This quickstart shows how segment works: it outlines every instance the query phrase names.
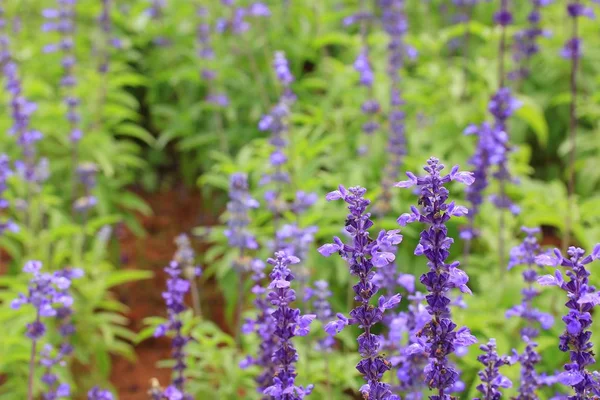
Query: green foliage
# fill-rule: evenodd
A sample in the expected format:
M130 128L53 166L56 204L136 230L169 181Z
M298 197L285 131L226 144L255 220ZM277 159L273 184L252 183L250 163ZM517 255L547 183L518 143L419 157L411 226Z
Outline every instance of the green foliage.
M23 25L18 33L11 33L11 52L19 67L25 96L39 105L30 124L45 135L38 147L38 158L48 157L51 177L39 188L31 188L18 176L11 176L6 196L12 205L8 212L18 223L21 231L0 235L0 326L0 378L0 399L24 398L30 343L24 336L25 325L32 320L31 310L12 311L8 305L18 292L26 290L26 278L20 271L25 260L40 259L48 272L75 265L84 269L86 276L75 283L75 365L86 367L86 375L65 368L64 379L74 384L79 395L94 384L106 385L113 355L135 358L133 344L149 338L160 318L147 319L148 328L135 334L128 329L127 308L115 295L116 286L151 277L151 272L122 269L112 229L124 224L138 236L145 233L137 215L151 216L153 210L130 189L141 186L148 191L166 189L175 181L199 187L213 215L221 211L231 172L249 172L252 195L262 202L266 189L258 183L267 170L270 147L265 133L257 130L257 121L277 100L279 89L271 68L273 51L285 51L296 79L292 87L299 100L294 106L289 141L289 161L292 186L283 196L290 201L297 190L318 192L320 200L297 222L302 226L318 225L317 244L341 232L346 212L340 204L326 204L324 194L341 184L366 186L373 201L381 194L381 180L388 157L386 135L390 81L386 74L386 35L375 25L368 39L375 71L374 95L381 103L381 131L368 138L361 133L360 105L366 97L352 64L362 44L358 27L343 27L341 19L357 11L359 2L346 0L267 1L273 16L251 22L251 29L241 37L227 33L213 35L214 61L197 59L195 1L171 0L160 23L149 18L147 0L113 1L113 35L121 39L124 47L112 50L109 74L98 73L101 31L96 22L102 2L81 0L77 6L76 69L84 135L79 147L79 158L99 166L98 184L94 191L99 203L86 217L72 213L72 199L78 194L61 86L60 54L43 54L42 47L58 39L54 33L40 34L41 10L55 5L53 0L4 2L11 30L17 16ZM506 216L505 250L517 243L520 225L544 226L546 244L554 244L563 236L570 215L574 243L589 248L600 240L600 171L596 165L600 144L600 42L594 22L582 21L580 28L586 46L579 77L575 205L569 210L566 187L569 145L567 133L571 95L568 88L569 64L557 55L569 32L561 1L543 10L543 23L554 31L552 37L540 39L541 52L530 61L532 76L520 83L511 83L523 105L509 124L511 141L515 146L509 166L521 182L508 188L509 194L523 209L519 216ZM499 30L491 23L496 4L484 2L477 7L469 24L453 25L439 7L446 1L406 1L410 28L406 39L420 54L402 70L403 95L406 101L408 152L400 172L419 170L425 159L434 154L446 163L465 166L474 149L474 140L461 134L467 125L487 120L487 102L497 85ZM522 284L517 271L506 272L498 257L499 212L487 203L476 220L482 233L465 265L475 295L467 299L468 309L456 311L457 322L468 324L481 341L495 336L501 352L520 347L517 321L504 321L503 312L514 304ZM197 398L259 398L254 388L255 369L241 370L237 366L244 355L255 351L258 339L245 336L242 348L214 323L188 314L185 327L195 340L187 347L191 361L189 388ZM324 355L314 351L309 340L298 340L300 383L315 383L315 398L345 399L362 384L352 366L357 360L354 332L349 331L340 336L336 352ZM239 294L236 272L231 267L234 255L219 226L200 226L194 232L209 246L202 256L204 286L215 282L225 298L227 321L232 325ZM325 279L331 283L333 311L348 312L351 277L343 261L324 259L312 249L306 261L312 280ZM262 246L253 256L266 259L275 230L271 213L263 206L252 213L251 229ZM566 356L555 348L561 326L559 321L538 340L544 359L541 369L549 373L560 367ZM426 266L412 254L418 238L418 228L406 227L398 255L401 271L421 274ZM395 218L416 202L413 193L393 189L392 212L375 220L377 228L396 229ZM199 72L206 67L219 71L214 86L229 95L231 105L222 109L204 101L209 88ZM474 397L478 367L475 348L457 361L467 386L463 397ZM565 299L545 290L539 301L559 320ZM7 132L11 125L9 94L3 89L0 94L0 131ZM17 161L22 154L13 136L0 134L0 151ZM514 2L516 25L510 28L510 37L525 25L529 2ZM198 1L210 8L211 21L228 16L219 1ZM462 247L458 238L451 257L462 261ZM470 34L469 49L451 47ZM165 37L171 44L165 48L154 44L156 36ZM461 222L449 226L451 236L458 237ZM311 338L322 336L322 327L316 323ZM357 150L368 143L369 153L360 157ZM451 187L453 197L460 203L462 194ZM508 371L510 378L518 377L518 366ZM249 299L244 298L248 316L252 313ZM600 285L600 278L592 274L593 284ZM493 183L487 193L498 192Z

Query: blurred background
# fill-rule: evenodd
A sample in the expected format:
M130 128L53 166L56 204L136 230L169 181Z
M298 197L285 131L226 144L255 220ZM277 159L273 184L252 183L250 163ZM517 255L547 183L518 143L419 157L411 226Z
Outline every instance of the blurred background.
M430 155L468 170L477 139L462 133L470 125L492 120L486 105L498 86L500 29L492 21L500 2L405 1L407 55L395 78L388 73L389 39L377 2L341 0L265 1L266 11L251 1L185 0L80 0L73 6L74 30L64 29L52 11L71 1L2 0L3 89L0 94L0 153L6 153L13 171L1 196L11 204L1 214L20 227L0 234L0 399L23 399L31 343L23 334L32 316L26 309L16 312L7 306L17 293L26 291L28 277L20 271L26 259L41 260L48 271L75 265L87 273L75 286L74 355L60 377L73 385L76 399L96 384L110 388L121 400L146 399L151 377L169 383L170 340L151 337L155 327L167 315L162 294L166 280L163 270L176 253L175 236L187 232L204 273L198 282L202 317L186 313L186 328L195 339L189 346L189 390L196 398L259 399L253 387L257 369L238 369L239 361L256 350L258 339L249 334L237 346L235 305L240 302L235 257L224 234L230 174L247 172L251 195L262 204L251 212L250 228L261 247L251 255L264 261L269 255L276 225L264 199L269 187L259 182L271 169L269 132L259 129L260 119L276 105L283 88L272 67L276 50L284 52L295 79L290 86L297 99L290 109L287 152L290 181L282 197L292 200L298 191L318 194L318 201L298 218L288 213L281 217L304 227L318 227L305 261L310 281L329 280L334 312L349 312L348 289L354 281L341 259L325 259L314 250L342 231L346 210L341 203L326 203L324 195L339 185L367 187L367 198L381 200L392 153L388 141L391 85L398 84L404 100L406 153L391 175L400 180L408 170L417 173ZM474 294L454 313L458 325L467 325L482 343L494 336L502 353L522 348L517 319L504 319L504 311L517 303L523 285L520 271L506 271L509 249L521 240L520 226L542 226L544 246L560 246L568 215L571 219L571 243L590 249L600 240L600 211L598 153L600 145L600 31L597 21L582 19L579 27L585 50L578 69L576 183L573 207L567 205L571 63L559 54L572 29L562 0L541 9L539 52L523 61L518 55L518 33L527 27L533 1L511 1L515 23L507 28L506 60L507 84L521 104L508 126L511 147L509 167L516 180L505 189L521 212L504 214L504 252L499 254L499 215L502 211L485 201L475 221L481 235L472 243L468 260L463 260ZM299 381L317 385L313 398L356 398L362 381L351 365L357 361L355 329L341 334L335 350L325 358L307 341L299 340ZM561 368L568 356L557 349L564 293L543 289L539 305L556 316L555 326L537 338L544 359L539 369L549 373ZM377 229L397 229L396 218L418 200L413 192L394 188L375 218ZM424 259L412 256L420 230L416 226L403 229L404 241L398 250L398 269L418 276L426 268ZM459 398L473 398L478 380L478 349L456 360L466 387ZM374 78L371 89L361 84L354 61L367 44ZM448 229L455 241L450 259L462 260L464 244L458 234L468 221L456 218ZM26 103L20 103L29 135L19 135L14 98L15 75ZM368 117L360 109L366 99L378 99L382 109ZM462 188L451 186L451 198L467 206ZM361 127L372 118L380 127L367 136ZM253 313L250 294L243 299L245 316ZM498 184L492 181L485 195L498 192ZM507 376L518 378L517 366L508 369ZM322 328L316 324L313 337L323 337ZM523 77L518 73L525 64L530 73Z

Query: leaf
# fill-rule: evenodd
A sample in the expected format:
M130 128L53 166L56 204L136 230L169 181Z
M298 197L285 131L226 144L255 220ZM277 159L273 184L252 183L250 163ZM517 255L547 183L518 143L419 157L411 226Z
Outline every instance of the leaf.
M108 288L114 287L122 284L151 278L153 275L153 271L141 270L123 270L121 271L117 271L111 272L109 276L105 280L105 287Z
M516 116L527 123L535 133L540 144L545 146L548 141L549 131L548 124L545 118L543 111L540 106L528 97L520 97L519 99L523 102L522 106L518 108L515 114Z

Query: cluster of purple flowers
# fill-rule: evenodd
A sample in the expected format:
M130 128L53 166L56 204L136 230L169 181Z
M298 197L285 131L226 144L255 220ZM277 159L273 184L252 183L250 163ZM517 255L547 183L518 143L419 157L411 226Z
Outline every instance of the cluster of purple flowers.
M243 272L249 268L244 261L245 260L244 253L248 250L254 250L258 248L258 244L253 234L248 231L249 217L248 213L252 209L257 208L259 204L248 192L248 184L247 175L242 173L235 173L230 176L229 196L230 200L227 205L227 209L229 216L227 223L227 228L224 232L230 246L239 250L240 256L234 265L238 271Z
M568 293L568 300L565 305L569 309L568 314L562 318L566 328L560 337L559 348L562 352L570 352L570 362L564 366L564 371L557 376L558 381L573 388L575 395L567 398L575 400L589 399L595 396L600 396L600 383L598 375L587 370L587 367L596 363L592 349L591 337L592 333L589 329L592 323L592 317L591 313L594 307L600 303L600 294L595 287L589 284L590 272L586 269L586 265L600 258L600 244L597 244L590 255L585 256L585 250L570 246L567 252L568 258L564 257L558 249L553 250L555 255L543 254L536 257L536 262L541 265L557 267L561 266L567 268L566 274L569 280L565 281L561 272L557 269L553 275L546 275L538 278L539 284L547 286L556 286Z
M284 207L281 197L281 185L289 182L290 178L288 173L284 170L284 166L288 161L286 153L287 140L286 136L289 130L289 124L290 108L297 98L292 91L290 85L294 81L294 77L290 71L288 62L283 52L276 52L273 64L273 67L278 80L284 88L278 102L271 110L268 114L263 116L259 122L258 126L261 131L268 131L271 133L270 144L275 148L270 155L270 162L273 172L264 176L260 183L267 184L265 183L273 182L278 185L275 191L269 190L265 196L268 203L269 209L277 215L281 213Z
M448 237L446 224L452 216L462 216L468 213L467 209L452 202L446 203L450 192L443 186L451 181L455 181L468 185L472 184L474 180L473 174L469 172L459 172L458 166L453 167L448 175L440 175L445 166L432 156L424 169L428 174L423 177L418 177L407 171L408 180L399 182L396 186L406 188L418 185L420 189L419 203L422 207L422 211L413 206L410 213L405 213L398 218L398 223L403 226L416 221L427 224L428 228L421 232L419 244L415 250L415 255L426 255L430 271L421 276L420 281L427 289L429 293L426 297L428 311L432 318L417 335L421 340L410 347L413 352L425 352L430 360L425 369L426 381L429 387L437 389L438 394L430 397L431 400L447 400L451 398L447 393L458 380L458 373L449 363L448 356L458 348L467 346L476 342L475 338L465 326L455 331L456 325L450 318L450 308L451 300L447 293L455 287L464 293L470 293L467 283L469 278L465 272L458 268L460 262L446 263L453 239Z
M0 2L0 65L5 78L5 87L10 96L10 105L12 125L8 132L10 136L17 136L17 141L22 150L23 159L15 161L15 169L22 178L29 182L40 182L46 178L45 166L47 162L41 162L36 165L36 149L35 144L43 138L41 132L31 128L30 124L31 116L37 108L36 104L30 101L23 95L22 88L22 84L19 74L18 66L11 54L10 47L10 40L6 30L6 21L2 4Z
M428 362L428 358L426 352L414 352L411 346L420 340L417 335L431 319L424 304L425 296L417 292L406 296L410 303L406 311L399 312L389 323L389 337L390 347L398 349L398 355L390 357L390 361L396 369L396 373L398 380L398 391L404 394L403 398L410 400L414 400L421 399L421 394L425 386L425 376L423 371Z
M327 324L324 330L331 335L338 333L349 324L359 325L365 331L358 338L359 352L362 358L356 367L367 382L360 390L364 397L371 399L397 400L400 398L391 392L389 384L381 382L384 373L391 369L391 363L379 354L382 338L371 332L372 327L383 320L384 311L397 307L401 299L397 293L387 299L383 296L379 297L377 307L370 304L371 298L377 294L379 287L373 282L374 268L382 268L395 259L394 254L386 251L390 246L394 246L402 242L402 237L396 229L388 232L382 230L376 239L372 240L369 235L369 230L373 225L371 214L365 211L371 202L364 198L367 189L359 187L346 188L340 185L338 190L329 193L325 198L329 201L343 199L348 205L349 212L346 222L345 230L354 242L345 245L340 238L334 236L334 242L321 246L318 250L322 255L328 257L337 252L347 262L351 274L358 277L359 281L353 288L358 306L350 312L350 319L339 313L336 320Z
M249 17L269 17L271 14L270 10L266 4L262 2L254 2L247 7L236 6L235 0L221 0L222 5L230 9L230 18L219 18L216 25L217 32L222 33L228 31L235 35L245 34L250 28L250 24L246 18Z
M484 365L484 369L478 373L482 383L477 386L477 390L483 395L479 398L473 400L499 400L503 397L500 388L508 388L512 387L512 382L507 378L499 373L499 368L503 366L511 364L511 360L505 356L498 356L496 348L496 340L492 338L484 345L480 345L480 350L484 351L485 353L477 357L477 360Z
M76 0L57 0L57 7L53 9L47 9L43 10L43 16L47 21L41 29L45 32L49 32L54 31L60 33L60 38L58 42L44 46L44 51L47 53L62 51L63 55L61 61L64 72L61 81L61 86L65 88L65 94L64 101L67 107L67 119L70 125L70 139L73 143L75 155L77 151L76 146L81 139L83 134L80 128L80 122L81 118L78 109L81 100L75 96L75 87L78 83L74 73L76 59L74 51L75 47L75 12Z
M81 197L76 199L73 205L74 210L80 213L85 213L97 204L97 198L92 194L92 190L96 185L96 177L98 170L97 164L91 163L81 163L76 170L79 180L83 187L84 192Z
M94 387L88 392L87 397L88 400L114 400L114 398L112 394L108 391L102 389L98 387Z
M537 389L547 382L546 378L536 372L535 366L542 360L536 350L537 344L534 340L539 334L538 324L545 330L550 328L554 322L553 317L534 308L533 301L539 294L538 290L532 286L538 278L536 259L542 252L536 237L540 232L540 228L530 228L522 227L522 231L527 234L522 243L511 250L508 268L509 270L518 265L526 265L527 269L522 274L523 278L527 285L522 291L522 303L509 309L506 313L507 318L515 316L522 318L526 323L521 330L521 335L526 344L524 351L520 354L514 350L514 356L521 365L521 383L519 389L520 397L525 399L535 395Z
M316 316L312 314L301 315L299 309L291 307L291 303L296 299L295 291L291 287L294 276L288 267L299 262L298 257L290 256L283 252L275 252L275 259L271 258L266 261L274 267L270 274L271 282L269 286L270 291L267 296L268 301L276 308L271 314L275 328L273 334L279 339L275 352L271 355L277 369L273 379L272 385L266 388L263 393L270 396L276 400L300 400L312 392L313 385L309 385L305 388L301 386L296 386L295 379L297 375L294 365L299 358L291 340L296 336L304 336L308 334L310 325Z
M169 332L173 333L172 344L172 354L175 364L173 368L175 376L170 384L161 395L170 400L176 399L181 400L190 400L193 398L186 393L184 388L185 380L185 371L187 367L185 360L185 346L191 339L183 334L183 322L180 315L187 309L185 302L185 295L190 289L190 280L201 273L200 268L194 268L192 277L188 277L186 272L184 262L179 262L188 258L183 254L179 254L175 256L179 261L172 261L164 270L168 274L167 289L163 294L167 309L169 319L167 323L162 324L157 327L154 334L155 337L165 336Z
M566 42L561 51L561 56L566 59L568 59L575 63L582 55L582 39L578 36L577 25L577 19L581 17L587 17L593 19L594 17L594 13L593 9L582 4L580 0L570 0L567 5L567 11L568 15L572 20L575 27L574 32L574 36L572 37Z
M102 7L101 12L98 18L99 23L104 36L104 40L101 57L101 61L98 69L100 73L105 74L109 71L110 53L109 49L112 47L118 49L122 47L121 39L112 36L111 10L112 2L111 0L102 0Z
M513 57L514 62L519 66L509 74L510 78L515 80L527 78L530 73L530 68L528 64L531 58L539 52L539 48L538 39L545 36L546 37L550 35L549 31L545 30L540 27L541 15L541 8L552 3L553 0L531 0L532 9L528 16L528 21L530 26L524 29L520 30L514 34Z
M206 97L206 101L218 107L225 107L229 104L229 100L226 94L216 91L214 87L214 82L217 77L217 71L207 66L215 59L215 54L211 40L212 27L209 18L209 10L205 7L198 7L196 13L199 20L197 26L197 35L198 49L197 54L202 62L203 67L200 74L202 79L208 81L208 93Z
M405 43L404 37L408 30L408 22L405 10L405 0L380 0L380 6L382 10L382 25L389 37L388 50L387 72L390 79L390 106L388 118L389 127L387 152L389 159L382 182L383 190L381 201L378 207L382 208L382 212L388 211L391 198L390 188L398 178L399 171L402 164L403 157L406 153L405 122L405 113L402 107L405 103L401 94L401 78L400 71L405 63L405 59L412 59L416 57L416 50Z
M312 309L318 320L325 324L329 323L332 318L332 310L328 299L332 296L332 292L329 289L329 285L327 281L323 280L319 280L314 282L313 286L306 289L304 298L305 302L312 299ZM324 338L319 340L314 348L320 352L330 352L335 343L334 338L330 335L328 335Z
M59 398L69 396L70 389L68 384L58 382L58 376L51 370L54 365L64 365L64 359L72 353L72 348L67 338L74 333L74 327L71 322L73 300L69 289L73 280L82 276L84 271L77 269L67 269L53 273L41 273L42 263L38 261L28 261L23 268L24 272L32 275L28 289L28 294L19 294L17 298L12 301L11 308L18 309L27 304L31 304L36 310L34 322L27 324L26 336L32 340L32 349L29 374L29 394L28 398L32 398L33 383L37 343L46 334L46 325L41 318L55 317L59 324L59 333L64 338L56 356L51 355L53 350L52 346L46 347L41 351L41 364L46 368L41 380L47 387L45 398Z
M10 162L8 156L5 154L0 154L0 235L7 231L18 231L18 225L11 219L5 214L8 209L10 205L8 200L3 197L4 192L8 189L8 185L7 179L12 175L12 171L10 167Z
M269 386L273 383L273 378L276 372L276 368L272 356L277 348L278 343L278 339L274 334L275 325L273 323L271 315L274 311L266 298L267 290L263 287L262 282L266 275L264 271L265 267L264 263L259 260L253 260L252 267L253 274L252 278L255 284L251 290L255 296L254 305L258 313L255 319L246 319L245 323L242 328L243 334L249 334L255 332L261 340L256 358L248 355L240 364L240 367L244 369L252 365L256 365L261 367L261 373L255 378L258 392L261 393Z
M344 25L349 26L355 23L360 23L361 47L360 51L353 65L359 76L359 84L367 88L368 98L361 106L361 110L367 117L367 121L362 126L362 130L366 135L371 135L379 129L379 124L376 120L375 115L380 111L380 104L374 96L373 86L374 82L374 73L373 66L370 59L370 50L368 42L369 26L369 22L373 20L373 16L368 7L368 2L363 0L361 3L361 11L344 19ZM358 151L363 154L367 151L367 146L362 146Z

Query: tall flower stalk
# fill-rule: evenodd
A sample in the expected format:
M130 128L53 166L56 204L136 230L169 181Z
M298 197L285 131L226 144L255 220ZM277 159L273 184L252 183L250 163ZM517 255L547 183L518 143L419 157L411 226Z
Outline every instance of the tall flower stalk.
M496 340L491 338L486 345L481 345L480 349L485 353L478 356L477 360L484 366L484 370L477 372L482 382L477 386L477 390L483 395L479 398L473 400L499 400L503 397L500 388L508 388L512 387L512 382L507 378L499 373L499 368L511 363L509 358L505 356L499 356L496 347Z
M62 55L61 63L63 68L63 76L60 82L60 86L64 88L64 92L63 101L67 108L66 116L69 126L69 137L71 144L71 154L74 173L73 174L72 190L71 201L75 198L76 175L75 169L77 168L79 161L79 143L82 139L83 133L81 129L81 116L79 110L80 100L76 95L77 79L75 75L76 58L75 53L75 21L77 0L57 0L56 8L43 10L43 16L47 21L41 29L45 32L49 32L54 31L59 33L59 41L45 46L43 51L47 53L61 51Z
M274 334L275 324L271 315L274 310L267 299L267 291L263 284L265 276L265 264L259 260L254 260L251 265L253 273L252 278L254 285L251 292L255 295L254 306L258 312L255 318L247 318L242 328L242 333L247 334L256 333L260 340L258 351L256 356L248 356L240 363L240 367L244 369L252 365L260 367L261 372L255 379L257 386L257 391L262 394L266 388L272 384L276 371L276 367L272 356L277 348L279 340Z
M371 135L379 129L379 124L375 118L375 114L379 112L380 108L380 104L375 97L373 88L374 80L374 74L373 65L370 58L370 49L368 41L369 33L369 23L374 19L367 0L360 0L360 11L356 14L349 17L343 21L346 26L356 23L360 23L360 30L361 48L353 66L359 75L359 84L367 89L367 98L361 106L361 111L366 117L366 122L363 123L362 128L363 133L367 135ZM368 151L367 146L361 146L359 151L362 155Z
M576 150L577 124L577 98L578 94L577 77L581 56L582 58L582 39L579 35L579 18L583 17L594 18L594 14L592 9L586 6L579 0L570 0L567 5L567 11L568 15L571 20L571 38L567 40L561 52L561 56L571 61L570 84L571 100L570 104L569 121L569 151L568 174L568 208L566 214L565 228L562 246L564 251L569 244L571 236L572 222L572 215L574 207L575 198L575 172Z
M21 293L11 304L11 309L18 309L26 304L30 304L36 309L35 320L31 323L27 324L26 331L26 335L32 342L32 348L29 363L29 367L27 389L27 400L34 400L34 380L38 342L46 334L46 326L42 318L57 317L57 311L52 305L57 304L62 308L70 308L73 303L73 299L66 291L72 282L67 278L58 274L53 274L41 272L42 264L40 261L28 261L23 268L23 272L31 275L27 295ZM61 386L61 393L65 393L65 386Z
M382 25L389 38L388 47L387 73L390 81L390 101L388 115L388 143L387 148L388 160L382 180L382 194L378 204L378 212L383 215L390 210L391 194L390 190L394 183L398 180L400 168L403 162L403 158L406 153L405 122L405 113L403 109L405 102L402 97L402 79L400 73L406 59L416 57L416 51L411 47L407 45L404 38L408 30L408 21L405 10L405 0L380 0L380 7L382 11Z
M270 275L271 282L269 286L270 291L267 296L269 302L276 307L271 316L275 325L274 334L278 339L278 347L272 355L277 371L273 379L272 385L266 388L263 393L277 400L300 400L312 392L313 385L309 385L305 388L294 383L297 375L294 365L298 359L298 355L292 341L294 336L304 336L308 334L310 325L316 316L312 314L301 315L299 309L292 308L291 304L296 298L295 291L291 287L294 276L288 267L299 262L298 257L290 256L283 252L276 252L275 257L267 260L269 264L273 265L273 269Z
M540 311L533 306L533 300L540 294L534 285L538 278L536 259L542 252L536 236L540 232L540 228L531 228L521 227L526 236L522 243L511 250L508 267L509 270L516 266L524 265L528 268L521 274L527 286L522 291L522 303L513 307L506 312L506 318L519 317L525 322L521 330L521 336L527 346L520 355L515 350L515 356L521 365L521 380L516 400L526 400L537 399L537 390L546 382L546 378L536 372L536 365L542 360L537 351L537 344L535 340L539 335L539 326L545 330L550 329L554 322L553 317L549 314Z
M596 244L591 254L585 257L585 250L575 247L569 247L566 258L558 249L554 249L554 255L543 254L536 257L536 261L539 265L543 265L556 267L561 266L567 268L566 275L570 280L565 280L562 274L558 268L553 275L545 275L538 278L538 283L544 286L557 286L566 292L569 300L565 304L569 312L562 318L566 328L559 340L559 350L570 353L570 362L564 365L564 371L557 376L559 382L572 388L575 394L568 399L579 400L589 399L600 394L600 383L597 374L588 371L587 367L595 363L591 340L592 333L589 329L592 323L592 309L600 303L600 294L595 287L589 284L590 273L585 266L600 258L600 244Z
M347 262L351 274L360 280L353 287L355 295L354 300L360 304L350 312L350 319L338 312L336 320L327 324L324 330L331 335L338 333L347 325L354 324L365 330L358 338L358 349L362 358L356 367L367 383L360 390L364 398L387 400L399 400L399 397L392 393L390 385L381 381L384 373L391 369L391 363L378 353L383 339L371 331L374 326L383 320L384 311L397 307L401 299L399 294L386 298L380 295L376 307L370 304L371 298L377 294L379 287L373 282L374 268L382 268L395 259L394 254L385 250L402 242L402 237L397 230L381 231L375 240L370 238L369 230L373 225L371 214L366 211L371 201L364 198L367 189L359 187L344 188L341 184L338 190L329 193L326 197L327 201L340 200L347 202L349 212L346 222L345 230L352 239L352 243L344 244L340 238L334 237L333 243L323 245L318 249L322 255L328 257L337 252Z
M276 52L273 63L273 68L278 80L282 86L282 91L279 100L276 105L271 108L270 112L262 117L258 125L260 131L269 131L271 134L270 143L273 147L269 160L271 167L271 172L265 175L261 181L262 184L273 183L275 188L266 192L265 196L269 209L273 212L275 231L279 229L281 215L286 207L284 199L282 197L282 186L290 182L289 174L285 169L288 159L286 152L288 143L289 119L291 112L290 107L296 102L296 97L291 88L291 84L295 79L290 70L288 62L283 52ZM275 249L279 245L276 240Z
M166 336L169 332L173 334L172 343L172 356L175 363L173 369L174 377L171 385L166 388L162 395L170 399L171 397L186 400L190 400L193 398L185 392L185 371L187 367L185 360L185 346L189 342L190 338L183 333L183 322L180 315L187 309L184 297L190 289L190 281L186 276L184 265L174 260L164 269L169 277L167 281L167 290L162 294L165 301L169 320L165 323L158 326L153 334L156 337ZM202 271L198 268L194 268L193 275L198 276Z
M240 173L235 173L230 176L230 181L229 194L230 200L227 205L227 209L229 216L227 223L228 227L224 232L230 246L237 250L238 253L233 262L233 267L236 272L238 283L238 288L236 310L236 340L239 344L240 337L241 319L242 308L244 303L245 278L250 270L252 258L248 254L248 250L252 251L258 249L258 244L254 235L248 231L248 226L250 222L249 215L249 211L253 209L258 208L259 204L248 192L248 183L246 174Z
M18 66L11 53L11 44L9 36L6 31L7 25L2 2L0 0L0 65L5 78L5 88L10 98L10 112L12 123L7 135L14 136L21 149L22 159L14 161L15 170L25 182L25 203L29 205L35 184L44 180L47 176L45 169L47 162L42 160L38 163L36 159L36 143L42 139L42 133L31 127L31 116L37 110L37 105L26 98L23 93L23 88ZM11 224L7 226L13 229L17 226ZM30 220L27 215L26 221Z
M491 197L491 201L500 211L499 219L498 246L500 265L504 265L505 255L505 240L504 236L505 226L505 210L509 209L514 212L518 211L506 194L506 184L512 180L508 165L508 154L511 149L509 138L507 121L521 104L512 96L510 88L506 87L506 80L507 76L506 65L507 27L513 23L513 16L509 8L509 0L501 0L501 8L495 15L495 21L500 27L501 33L498 60L498 89L488 104L488 110L494 118L493 131L493 139L500 152L498 156L494 177L499 183L498 194Z
M446 263L450 247L454 240L447 235L446 223L454 216L465 216L469 212L465 207L457 205L453 202L447 203L449 192L444 186L451 181L456 181L470 186L474 181L472 172L459 172L459 166L454 166L448 175L440 174L444 167L438 159L431 157L424 168L427 174L421 178L407 171L408 180L399 182L395 186L403 188L420 187L419 203L423 209L412 206L411 213L402 214L397 221L402 227L409 223L418 222L426 224L427 228L421 232L419 244L415 250L415 255L424 255L428 260L429 271L421 276L420 280L425 286L429 293L426 297L428 312L432 318L417 335L421 340L411 346L412 353L425 352L429 358L429 362L425 369L426 381L429 387L437 390L437 395L430 396L430 400L450 400L451 396L448 393L459 378L457 370L449 363L448 356L458 348L474 344L476 339L465 326L456 330L456 324L451 320L450 309L451 300L448 296L450 290L456 288L465 293L472 293L467 286L468 278L467 274L459 268L459 262Z
M541 28L541 8L552 3L553 0L530 0L531 6L531 10L527 18L529 26L519 31L514 34L513 55L513 61L517 64L517 68L509 73L509 77L514 80L523 80L530 76L530 62L533 56L540 52L540 48L538 42L539 38L549 35L549 32Z

